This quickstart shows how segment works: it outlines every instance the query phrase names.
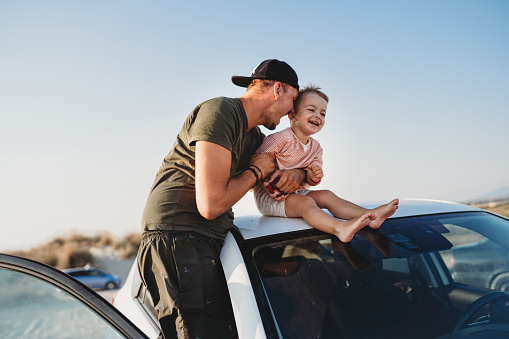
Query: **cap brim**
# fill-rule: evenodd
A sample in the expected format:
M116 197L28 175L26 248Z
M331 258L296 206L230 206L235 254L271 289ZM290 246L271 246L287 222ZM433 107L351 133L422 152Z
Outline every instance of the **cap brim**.
M236 85L242 87L248 87L252 80L256 78L249 77L237 76L232 76L232 82Z

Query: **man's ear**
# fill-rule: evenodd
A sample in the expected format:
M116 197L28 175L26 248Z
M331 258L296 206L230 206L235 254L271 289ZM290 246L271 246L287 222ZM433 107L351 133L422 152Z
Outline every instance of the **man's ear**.
M279 100L281 94L279 93L283 90L282 85L280 82L275 82L273 86L273 93L275 100Z

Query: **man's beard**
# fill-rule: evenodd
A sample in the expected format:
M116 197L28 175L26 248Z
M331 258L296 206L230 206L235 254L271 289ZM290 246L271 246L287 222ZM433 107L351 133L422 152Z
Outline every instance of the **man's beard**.
M267 118L265 122L263 124L264 127L270 130L274 130L279 125L281 118L276 122L273 122L271 119Z
M266 128L270 130L275 130L278 124L277 124L271 123L273 124L264 124L263 126Z

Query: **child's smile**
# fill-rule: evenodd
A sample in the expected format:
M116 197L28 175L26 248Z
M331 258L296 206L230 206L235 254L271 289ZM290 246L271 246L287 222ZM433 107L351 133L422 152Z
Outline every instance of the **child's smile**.
M305 144L308 142L310 136L320 131L324 125L327 106L327 101L315 93L306 93L295 108L295 112L291 117L290 115L292 129L301 142Z
M320 122L316 121L309 120L311 121L308 122L316 126L320 126Z

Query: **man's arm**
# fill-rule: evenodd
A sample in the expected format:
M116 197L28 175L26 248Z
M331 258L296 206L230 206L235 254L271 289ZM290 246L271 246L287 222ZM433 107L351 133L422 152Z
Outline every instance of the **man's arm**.
M231 152L227 149L217 144L205 141L197 141L195 151L196 193L196 199L198 210L203 217L209 220L213 220L233 206L237 202L253 187L256 182L256 178L253 172L249 171L245 171L237 176L230 178L231 156ZM266 175L274 170L274 160L273 155L265 154L252 158L251 164L255 165L263 172L262 175Z

